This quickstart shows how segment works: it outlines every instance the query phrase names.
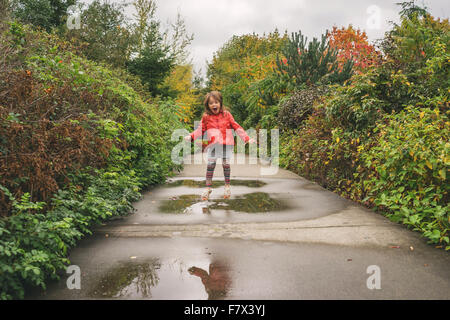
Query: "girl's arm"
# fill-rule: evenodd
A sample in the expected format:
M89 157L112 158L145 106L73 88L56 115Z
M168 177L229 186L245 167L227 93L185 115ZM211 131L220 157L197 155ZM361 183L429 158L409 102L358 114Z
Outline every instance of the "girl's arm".
M230 112L227 112L229 121L232 127L235 131L246 144L250 139L250 138L245 131L234 119Z
M205 119L204 121L205 116L202 116L201 122L200 123L196 130L194 130L194 132L190 134L192 141L193 141L199 137L202 137L206 129L205 126L206 128Z

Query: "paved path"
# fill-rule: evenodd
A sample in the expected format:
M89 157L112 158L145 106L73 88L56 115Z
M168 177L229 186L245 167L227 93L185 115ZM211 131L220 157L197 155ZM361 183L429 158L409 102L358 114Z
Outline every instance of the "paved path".
M223 201L223 176L221 164L217 164L214 179L216 186L208 203L198 200L203 188L206 165L185 164L185 169L165 185L146 192L141 200L135 204L136 212L127 217L113 221L97 229L94 235L82 241L70 256L71 262L81 267L82 290L67 290L64 274L60 282L52 284L45 293L34 292L28 297L42 299L115 299L384 299L450 299L450 255L427 244L419 234L389 220L288 171L279 169L276 175L262 176L261 171L269 167L249 163L250 158L239 158L246 164L233 164L231 168L232 182L232 199ZM369 289L367 282L376 268L380 282L368 281L381 289Z

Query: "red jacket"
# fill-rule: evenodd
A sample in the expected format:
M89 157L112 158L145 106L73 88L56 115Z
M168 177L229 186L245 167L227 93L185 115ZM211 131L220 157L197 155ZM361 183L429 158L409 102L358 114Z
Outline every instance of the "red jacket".
M211 115L205 114L202 116L201 123L194 132L190 134L192 140L202 137L205 131L207 132L208 145L215 143L223 144L228 145L234 145L234 140L231 128L232 130L233 128L243 141L247 143L250 139L245 131L234 119L230 112L226 111L222 111L216 115Z

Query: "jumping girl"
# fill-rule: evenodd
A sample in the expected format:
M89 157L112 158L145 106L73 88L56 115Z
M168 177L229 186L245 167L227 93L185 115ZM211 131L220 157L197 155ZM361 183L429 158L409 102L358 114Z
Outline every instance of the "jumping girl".
M206 177L206 189L202 195L202 201L209 200L209 196L212 191L212 179L216 164L217 158L221 157L225 181L224 198L229 198L231 194L230 185L230 160L234 147L234 138L231 131L232 128L245 143L255 143L256 141L248 136L244 129L236 122L231 114L223 105L223 99L221 93L217 91L212 91L206 95L204 102L205 108L205 112L202 117L201 122L197 129L192 133L184 138L187 141L193 141L199 137L203 137L204 132L207 131L208 144L205 149L208 153L208 159Z

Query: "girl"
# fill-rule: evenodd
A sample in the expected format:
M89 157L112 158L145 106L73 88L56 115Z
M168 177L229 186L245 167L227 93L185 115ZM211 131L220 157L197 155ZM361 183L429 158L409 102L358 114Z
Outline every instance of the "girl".
M206 189L202 195L202 201L209 200L209 196L212 191L212 179L216 164L217 158L221 157L225 180L225 184L224 199L229 198L231 194L230 185L230 158L233 152L234 146L234 139L230 129L234 129L236 132L245 143L255 143L254 139L249 137L242 127L236 122L231 114L223 105L223 98L219 91L212 91L206 95L204 102L205 108L205 112L202 117L201 122L197 129L192 133L184 138L188 141L192 141L203 136L204 132L207 131L208 144L205 150L208 152L208 159L206 177Z

